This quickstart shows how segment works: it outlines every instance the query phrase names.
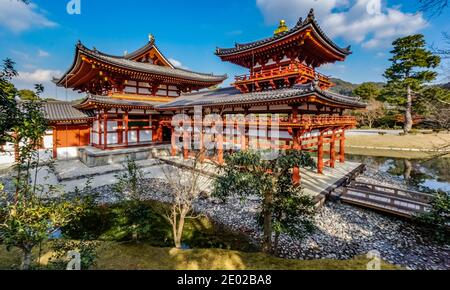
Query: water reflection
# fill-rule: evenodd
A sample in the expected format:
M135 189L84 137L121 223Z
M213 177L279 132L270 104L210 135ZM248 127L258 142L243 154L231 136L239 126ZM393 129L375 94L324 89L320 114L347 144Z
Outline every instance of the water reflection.
M372 167L376 170L390 174L399 178L408 184L416 187L421 190L441 190L450 193L450 158L438 158L430 160L396 158L355 155L347 155L347 160L364 163Z

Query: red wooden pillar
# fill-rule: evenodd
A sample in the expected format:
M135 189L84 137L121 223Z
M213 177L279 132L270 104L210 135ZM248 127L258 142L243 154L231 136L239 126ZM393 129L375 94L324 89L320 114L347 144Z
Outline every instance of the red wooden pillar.
M125 141L126 147L128 147L129 141L128 135L129 129L129 124L128 111L125 111L124 115L123 115L125 130Z
M247 124L245 115L243 119L244 124L242 125L243 124L239 125L238 123L238 128L240 128L240 134L241 150L245 150L249 149L247 148L247 144L248 146L246 133L247 129Z
M249 113L249 108L244 108L244 123L242 137L241 142L242 142L241 146L241 150L248 150L249 146L250 139L249 137L250 131L249 124L247 121L247 120Z
M292 122L294 123L298 123L298 106L294 105L296 106L292 106Z
M223 134L221 133L222 134L218 134L217 139L217 143L218 149L217 147L218 159L218 163L222 165L224 163L223 152Z
M102 118L100 112L100 110L98 114L97 113L98 129L98 145L101 146L103 142L102 141L103 132L102 125L102 121L101 123Z
M319 174L323 174L323 169L324 165L323 158L323 132L320 132L320 134L318 138L318 157L317 166L318 172Z
M53 159L57 159L57 139L58 141L57 134L57 127L55 126L52 131L54 133L52 134L53 140L53 155ZM18 158L18 152L15 147L16 158L16 162Z
M200 127L199 136L199 143L200 157L199 155L200 162L204 162L205 156L204 140L203 127L203 126Z
M183 157L184 159L188 159L189 155L189 139L188 132L183 132Z
M335 167L336 156L335 145L335 141L336 133L334 128L332 131L332 135L330 145L330 167L333 168Z
M339 160L342 164L343 163L345 162L345 131L343 128L342 131L340 138L340 143Z
M174 127L171 127L171 155L174 156L176 155L176 139Z
M103 148L106 149L107 147L108 141L107 137L108 129L108 112L106 108L104 111L103 119L104 125L104 143Z

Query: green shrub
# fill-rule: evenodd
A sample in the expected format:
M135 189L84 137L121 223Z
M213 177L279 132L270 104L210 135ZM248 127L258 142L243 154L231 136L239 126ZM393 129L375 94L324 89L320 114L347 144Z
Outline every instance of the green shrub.
M448 244L450 242L450 194L441 191L436 193L431 203L431 209L428 213L422 214L416 217L416 221L425 226L422 228L431 233L438 241Z
M88 270L92 268L95 264L95 260L97 259L97 249L100 243L91 241L76 241L60 239L52 241L51 248L54 253L49 260L48 269L61 270L65 270L69 261L68 253L71 251L76 251L80 253L81 270Z
M171 226L159 213L167 208L166 204L154 201L148 201L137 203L133 201L128 201L112 205L95 207L86 214L84 214L76 221L74 221L62 228L62 233L65 238L78 240L83 239L117 241L136 241L145 242L153 246L164 247L169 247L173 246L173 240ZM205 217L198 219L187 219L183 236L183 240L185 244L192 248L217 248L252 251L257 249L248 239L245 235L232 232L223 227L216 225Z

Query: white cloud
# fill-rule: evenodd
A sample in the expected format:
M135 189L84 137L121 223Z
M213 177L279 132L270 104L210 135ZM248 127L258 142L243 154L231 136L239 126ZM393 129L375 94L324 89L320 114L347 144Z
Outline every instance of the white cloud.
M178 68L185 69L189 69L185 66L179 61L175 59L171 58L168 59L170 63L174 66Z
M353 43L357 43L366 48L371 48L387 46L396 38L416 33L428 25L427 21L423 17L422 13L417 14L402 12L400 6L392 7L388 7L384 0L357 0L353 1L343 0L279 0L275 1L269 0L257 0L257 4L262 11L268 23L273 23L283 18L292 23L296 22L300 16L305 17L309 11L310 8L314 8L316 17L319 23L324 29L326 33L332 37L341 37Z
M39 68L35 69L31 69L30 71L24 71L20 70L18 76L13 79L13 83L19 90L23 89L27 89L34 90L34 84L43 84L44 88L44 92L43 97L50 97L54 98L58 96L62 96L65 97L65 92L63 88L56 88L56 85L52 81L53 77L60 77L63 73L59 70L54 70L48 69ZM70 94L70 98L75 94L68 90L68 94Z
M5 27L15 33L19 33L33 28L46 28L58 26L55 22L48 20L46 16L38 9L37 5L32 3L27 5L20 1L12 0L0 0L0 26Z
M63 73L59 70L37 69L36 70L29 72L18 71L19 74L16 80L22 83L34 84L39 83L49 82L51 81L53 77L57 77L61 75Z
M38 53L38 57L48 57L50 54L47 52L43 50L39 49L37 55Z

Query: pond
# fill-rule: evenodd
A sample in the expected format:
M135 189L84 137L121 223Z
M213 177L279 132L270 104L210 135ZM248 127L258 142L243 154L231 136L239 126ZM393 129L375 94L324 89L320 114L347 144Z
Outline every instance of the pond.
M430 190L435 191L439 190L444 191L450 194L450 158L437 158L428 160L416 159L410 159L386 157L381 157L357 155L348 154L346 158L350 161L360 162L372 167L375 169L393 176L401 180L406 184L414 186L422 190Z

